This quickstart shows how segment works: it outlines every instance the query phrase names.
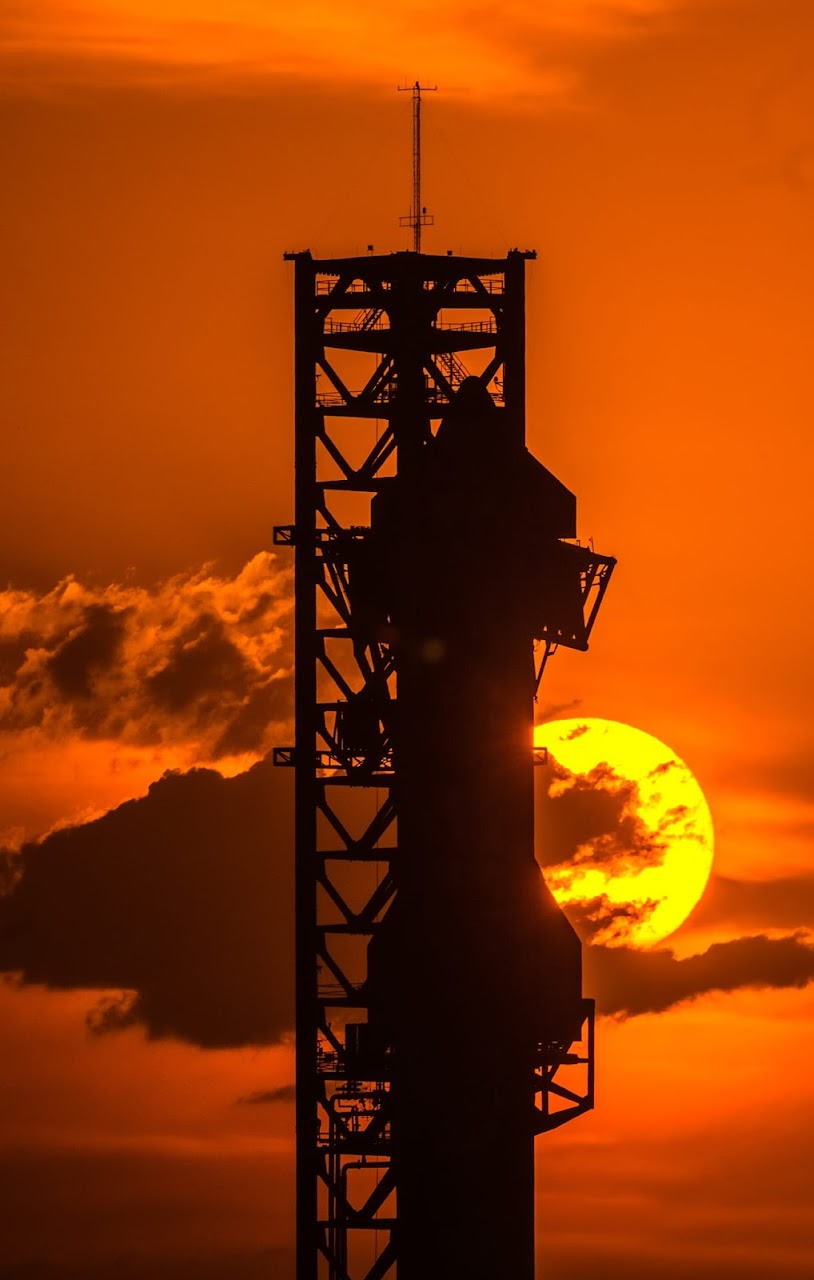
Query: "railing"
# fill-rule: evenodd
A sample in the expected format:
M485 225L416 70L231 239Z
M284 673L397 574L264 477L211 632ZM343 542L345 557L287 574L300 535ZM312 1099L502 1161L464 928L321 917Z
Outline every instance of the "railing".
M437 329L446 331L497 334L496 320L492 317L487 320L460 323L452 321L448 322L436 321L434 326Z
M462 279L457 282L453 295L462 293L475 294L484 291L489 294L501 296L504 292L504 282L502 277L478 278L477 286L470 279Z
M353 392L349 391L347 397L335 389L316 392L316 407L338 407L349 406L363 398L360 391ZM380 387L375 393L368 397L364 397L365 403L380 404L390 404L396 397L396 382L389 382Z
M364 997L364 983L349 983L347 988L340 982L319 982L318 987L318 993L319 999L330 1004L350 1004L354 1007L364 1007L366 1003Z
M339 283L339 276L335 277L323 277L316 280L315 294L319 295L327 295L333 292L337 287ZM371 291L368 285L359 280L355 280L341 290L341 297L350 294L369 294Z
M348 391L347 397L335 389L315 392L315 404L317 408L349 408L356 404L371 405L387 405L395 402L397 391L397 384L394 380L381 386L373 393L366 396L360 391ZM466 377L473 376L454 353L444 353L439 359L439 363L453 391L457 390ZM432 383L426 377L425 382L425 404L449 404L449 398L444 389ZM496 378L493 385L487 388L495 403L501 406L504 402L502 382Z
M389 330L389 323L383 319L384 313L381 308L371 308L359 312L351 321L335 320L331 317L326 318L324 329L325 335L363 332Z

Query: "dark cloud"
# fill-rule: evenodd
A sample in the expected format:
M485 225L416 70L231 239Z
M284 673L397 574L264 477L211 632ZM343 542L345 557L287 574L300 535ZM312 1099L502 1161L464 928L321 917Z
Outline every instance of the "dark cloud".
M140 1024L151 1037L174 1037L205 1047L256 1045L279 1041L293 1025L293 849L291 773L264 762L230 780L209 769L163 776L142 799L126 803L97 821L59 831L2 859L6 896L0 899L0 970L16 974L16 981L59 989L98 989L101 998L88 1016L90 1031L101 1035ZM752 936L713 945L702 955L679 960L671 951L595 945L585 947L586 992L597 997L600 1013L626 1016L663 1010L710 991L730 991L745 987L796 987L814 979L814 950L799 933L785 937ZM596 935L598 920L617 941L630 921L630 908L599 899L581 905L586 933Z
M269 741L269 726L287 724L293 716L293 695L292 682L288 678L272 679L266 684L252 689L237 707L221 732L214 740L212 748L212 759L217 760L225 756L240 754L248 749L258 749Z
M564 912L584 943L601 937L602 943L611 946L617 945L629 937L631 926L641 926L647 922L664 899L647 899L640 901L624 903L616 903L603 894L591 899L569 902Z
M58 692L67 698L87 698L91 697L94 676L110 668L120 651L125 634L128 610L116 610L105 604L90 604L83 609L80 625L56 649L45 661L45 669L51 677Z
M0 847L0 898L10 893L19 878L20 872L20 861L16 854L10 849Z
M589 726L586 724L581 724L577 726L566 735L565 741L574 741L585 735L589 730Z
M236 645L228 637L223 623L211 614L202 614L173 638L162 666L144 681L147 691L161 709L173 712L185 711L197 698L206 697L220 699L225 692L241 698L249 693L252 672L247 661Z
M670 759L662 762L653 768L647 776L653 778L659 777L677 769L683 768L676 759Z
M580 697L567 702L548 704L536 707L535 716L535 722L539 724L545 724L550 721L566 717L570 713L577 712L583 701Z
M612 785L597 785L600 779L593 774L579 777L570 773L549 756L549 763L535 768L536 829L538 836L537 858L541 865L547 867L570 861L579 847L620 828L625 819L625 810L638 793L635 784L614 776L613 781L603 774L604 781L611 781Z
M36 728L54 741L79 737L114 740L127 746L194 744L202 763L228 754L265 753L291 714L291 576L269 553L259 553L233 579L218 577L208 565L196 573L178 575L150 589L119 584L93 589L69 577L46 594L13 589L0 593L0 732L15 734Z
M295 1102L296 1096L296 1086L292 1083L271 1089L258 1091L242 1096L237 1100L240 1105L258 1105Z
M549 763L535 768L536 804L536 855L542 867L558 870L558 887L567 888L563 877L587 864L601 867L616 875L634 875L645 867L659 864L664 858L666 843L639 817L640 795L637 782L621 777L608 763L600 763L587 774L574 775L549 756ZM679 815L675 810L663 818L665 831Z
M26 651L36 642L36 634L30 631L18 630L13 636L0 638L0 686L9 686L13 683L17 674L25 659Z
M583 951L587 993L596 997L598 1013L625 1016L661 1012L681 1002L714 991L727 992L749 987L762 988L802 987L814 979L814 948L801 932L784 938L745 937L712 945L702 954L679 959L668 949L643 951L622 947L588 947Z
M206 769L162 777L143 799L126 803L95 822L56 832L12 857L18 878L11 894L0 902L0 969L17 973L20 981L58 988L94 988L123 993L105 997L89 1016L90 1029L100 1034L139 1023L154 1037L172 1036L206 1047L271 1043L292 1026L293 849L291 775L264 762L230 780Z

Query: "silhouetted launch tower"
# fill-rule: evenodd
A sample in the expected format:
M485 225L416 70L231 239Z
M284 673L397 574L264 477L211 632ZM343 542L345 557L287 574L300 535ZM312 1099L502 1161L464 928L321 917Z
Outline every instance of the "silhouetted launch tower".
M525 449L525 265L534 254L511 250L504 259L408 253L315 261L308 252L285 255L295 262L296 524L275 529L275 542L296 547L296 742L275 752L276 763L296 765L297 1280L534 1280L534 1138L593 1106L593 1005L582 996L580 944L543 882L533 852L533 700L540 668L556 645L584 649L614 562L577 543L575 497Z

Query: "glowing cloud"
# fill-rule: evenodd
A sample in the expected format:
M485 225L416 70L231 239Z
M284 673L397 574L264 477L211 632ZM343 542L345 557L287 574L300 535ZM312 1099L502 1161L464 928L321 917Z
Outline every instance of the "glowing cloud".
M68 63L116 67L130 79L161 79L168 69L213 81L259 79L275 76L376 83L412 76L412 68L425 68L454 87L462 83L478 94L547 94L568 88L573 76L564 70L563 44L586 39L613 39L637 34L644 20L698 0L551 0L543 6L528 0L513 0L496 11L465 2L444 6L416 0L383 7L372 0L352 0L342 5L306 0L295 6L270 5L257 0L228 4L215 0L89 0L79 11L56 0L32 0L30 4L12 6L4 21L6 79L13 80L26 60L60 60L63 79Z
M264 753L270 733L288 718L291 697L289 674L290 572L279 568L271 553L259 553L232 579L217 576L209 566L149 588L117 584L95 589L69 577L44 595L15 589L0 593L0 734L21 735L34 729L47 741L106 739L134 747L194 743L198 760L217 760L225 756Z

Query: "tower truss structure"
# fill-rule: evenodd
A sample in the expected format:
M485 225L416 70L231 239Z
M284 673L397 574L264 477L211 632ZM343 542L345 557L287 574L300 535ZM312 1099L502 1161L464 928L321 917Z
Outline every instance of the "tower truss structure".
M374 539L377 503L396 486L420 485L426 458L448 413L472 386L488 402L495 428L522 445L525 428L525 264L531 254L513 250L504 258L472 258L411 253L316 260L307 252L290 254L295 274L295 524L275 529L275 543L295 547L296 743L275 750L275 763L296 768L297 1280L428 1280L460 1274L474 1280L487 1273L489 1248L457 1241L467 1198L482 1198L507 1175L483 1150L485 1191L464 1168L478 1154L478 1113L460 1115L457 1139L437 1129L431 1081L415 1118L427 1156L439 1173L430 1216L448 1232L451 1245L416 1264L416 1225L423 1213L415 1162L402 1137L407 1122L403 1099L414 1087L404 1079L405 1040L389 1033L382 1011L387 969L371 977L371 964L399 899L408 902L417 862L401 836L409 824L403 691L411 679L387 605L371 610L364 555ZM565 1034L558 1025L534 1034L528 1068L528 1140L593 1106L593 1005L580 997L578 972ZM535 626L539 676L547 655L559 644L584 649L615 562L569 540L558 540L556 582ZM434 1060L428 1048L427 1071L443 1093L461 1065ZM503 1273L524 1280L533 1275L533 1191L531 1187L532 1263ZM505 530L485 516L484 539L501 540ZM466 1052L478 1055L477 1037Z

